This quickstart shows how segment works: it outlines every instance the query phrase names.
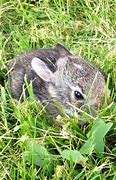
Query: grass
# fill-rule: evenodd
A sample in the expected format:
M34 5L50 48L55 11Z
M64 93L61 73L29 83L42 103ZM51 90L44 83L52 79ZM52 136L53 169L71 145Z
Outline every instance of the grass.
M1 20L0 23L0 58L1 56L0 65L0 123L0 179L27 179L56 179L94 180L116 179L116 145L116 102L115 104L116 73L116 1L110 0L102 0L84 1L80 0L76 1L66 0L47 0L39 1L1 0L0 5ZM90 123L89 127L80 127L78 124L78 118L75 114L74 120L66 118L66 122L63 123L63 119L58 120L62 123L62 129L56 126L51 125L52 118L49 117L44 107L33 99L31 86L30 89L31 98L29 102L25 99L23 103L19 103L11 97L7 89L7 62L18 54L38 48L43 47L54 47L57 42L61 42L73 52L87 59L104 71L107 77L109 77L109 87L111 91L111 96L109 105L106 103L92 124ZM94 120L88 115L83 113L88 121Z

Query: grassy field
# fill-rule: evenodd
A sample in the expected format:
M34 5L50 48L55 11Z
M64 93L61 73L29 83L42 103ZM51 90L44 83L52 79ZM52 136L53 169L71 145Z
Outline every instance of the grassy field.
M57 179L78 180L116 180L116 105L115 101L116 75L116 1L112 0L76 0L27 0L29 1L23 0L0 0L0 13L1 17L0 24L0 95L0 180L16 180L20 179L25 180L34 179L50 179L59 180ZM97 117L95 118L83 113L86 119L91 122L88 127L80 127L78 124L78 118L76 115L74 119L66 118L65 122L61 119L62 128L50 124L52 120L42 106L32 98L28 102L26 98L22 104L11 98L11 97L7 89L7 65L9 61L19 53L42 47L54 47L58 42L62 43L74 53L87 59L90 61L96 66L103 70L107 78L107 83L111 91L111 96L109 104L105 103Z

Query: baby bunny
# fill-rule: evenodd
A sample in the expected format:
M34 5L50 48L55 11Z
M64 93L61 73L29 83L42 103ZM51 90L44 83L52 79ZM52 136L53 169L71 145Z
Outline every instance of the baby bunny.
M56 117L60 113L56 106L54 102L58 102L58 103L70 117L73 117L74 111L73 107L80 108L86 110L90 108L97 109L103 104L105 88L106 84L105 79L101 72L88 62L84 60L77 57L71 53L61 44L57 44L55 48L51 48L45 49L46 48L39 49L20 55L16 57L14 65L10 65L12 66L10 73L10 85L11 93L14 98L19 99L22 95L22 90L25 84L24 78L26 74L28 83L32 80L33 90L36 99L41 101L46 107L50 114ZM28 96L27 88L25 91L27 96Z

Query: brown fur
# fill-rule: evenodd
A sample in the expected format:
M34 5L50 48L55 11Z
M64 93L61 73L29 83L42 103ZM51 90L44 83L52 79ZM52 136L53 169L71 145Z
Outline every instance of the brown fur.
M13 62L10 66L11 70L9 76L11 93L13 97L19 99L22 93L22 89L24 82L24 77L26 73L28 82L33 81L33 90L36 98L42 101L46 105L48 110L52 115L56 116L60 113L54 105L53 106L52 100L57 102L64 108L65 112L71 116L73 116L74 110L69 104L71 104L79 108L85 106L83 105L88 105L94 109L99 107L103 103L105 87L105 81L104 77L99 70L94 67L89 62L82 59L78 58L73 55L62 45L58 44L56 48L40 49L27 53L21 55L16 57L14 65L13 66ZM38 63L41 59L53 75L53 80L50 82L48 82L38 75L36 74L40 74L36 70L32 68L31 63L34 58L38 58ZM84 97L84 100L78 100L74 97L73 93L76 89L81 91Z

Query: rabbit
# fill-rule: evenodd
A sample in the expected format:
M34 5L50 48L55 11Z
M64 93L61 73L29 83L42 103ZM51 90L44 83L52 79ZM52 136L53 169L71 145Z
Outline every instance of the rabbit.
M28 98L29 94L26 88L24 78L26 74L28 83L32 82L34 95L36 100L40 100L46 107L47 111L54 117L56 117L60 114L62 114L59 109L54 102L57 102L63 109L68 116L73 117L76 107L77 109L77 113L79 112L78 109L83 109L86 111L90 108L94 110L98 110L104 101L104 96L106 84L105 77L100 71L87 61L72 54L67 48L60 44L57 44L55 48L43 48L31 51L32 52L25 53L18 56L15 59L10 65L10 71L9 75L10 85L11 94L13 98L20 99L22 96L22 90L25 86L25 93Z

